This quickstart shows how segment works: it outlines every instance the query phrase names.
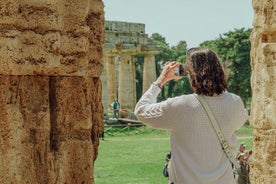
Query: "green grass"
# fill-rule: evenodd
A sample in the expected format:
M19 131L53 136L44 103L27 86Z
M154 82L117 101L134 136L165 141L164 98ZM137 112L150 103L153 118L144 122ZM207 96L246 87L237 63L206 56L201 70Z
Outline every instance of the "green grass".
M246 148L247 150L251 150L252 148L253 141L252 139L253 133L252 129L249 124L245 124L240 130L236 131L236 134L238 138L238 142L239 144L243 143L246 144L247 147Z
M99 148L99 155L95 163L94 172L95 180L95 184L166 184L168 179L162 176L162 168L165 162L165 157L169 150L169 135L166 131L154 130L147 127L141 127L139 128L133 128L121 130L115 129L113 133L107 134L104 141L101 141ZM246 125L236 132L239 137L238 142L247 144L249 150L252 146L252 129Z
M242 126L240 130L236 131L236 135L239 136L243 136L241 137L246 136L252 136L253 134L252 129L248 123L246 124L245 124Z

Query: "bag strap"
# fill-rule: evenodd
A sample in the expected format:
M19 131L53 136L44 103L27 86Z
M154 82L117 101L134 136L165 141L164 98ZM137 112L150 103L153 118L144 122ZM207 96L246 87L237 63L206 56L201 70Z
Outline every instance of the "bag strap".
M213 127L215 131L220 142L222 148L229 160L235 167L237 170L240 166L240 165L237 161L235 157L233 155L229 146L229 145L224 136L213 113L210 107L206 101L203 97L202 95L197 95L195 94L196 97L199 101L203 107L207 114L209 119L210 120Z

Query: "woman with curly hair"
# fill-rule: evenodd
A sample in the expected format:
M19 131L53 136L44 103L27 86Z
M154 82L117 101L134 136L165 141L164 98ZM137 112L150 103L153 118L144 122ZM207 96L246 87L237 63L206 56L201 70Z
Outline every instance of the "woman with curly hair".
M157 102L157 97L161 90L164 84L171 80L178 80L183 77L177 76L174 71L176 67L179 67L180 63L176 62L167 62L164 67L160 75L140 99L135 108L135 114L138 119L144 123L154 128L163 129L170 131L171 163L169 173L169 183L178 184L234 184L235 181L231 164L221 147L220 143L209 119L202 105L198 100L197 96L200 95L206 100L212 110L225 137L234 153L236 153L236 143L235 130L238 130L246 121L248 116L241 98L237 95L227 92L227 86L223 69L218 57L216 53L208 48L199 47L190 49L187 53L186 67L191 87L195 94L183 95L171 98L161 102Z

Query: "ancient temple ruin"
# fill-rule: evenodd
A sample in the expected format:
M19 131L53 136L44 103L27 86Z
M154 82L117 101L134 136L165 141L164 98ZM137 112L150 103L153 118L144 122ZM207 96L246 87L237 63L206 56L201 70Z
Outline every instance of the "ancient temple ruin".
M104 26L105 32L105 38L103 63L104 69L102 76L103 92L103 97L102 99L104 108L106 113L111 111L111 104L115 98L118 98L121 105L121 114L127 117L133 112L136 102L136 88L135 65L134 56L138 54L144 54L143 86L143 91L145 91L156 78L155 60L154 55L158 53L160 49L156 43L151 39L148 36L145 32L145 24L115 21L106 21Z
M251 35L251 43L252 47L251 54L251 66L252 70L251 83L253 93L252 96L252 102L250 120L251 125L254 129L253 148L253 156L250 162L251 167L250 178L252 184L272 184L276 182L276 1L266 0L258 1L260 0L252 0L255 14L253 25L253 31Z
M14 0L0 1L0 109L0 184L52 184L56 183L79 184L94 184L93 169L99 142L98 136L103 128L103 110L101 100L101 84L100 77L103 68L102 63L104 36L104 21L103 4L101 0L72 0L44 1L32 0L28 1Z
M101 76L110 94L103 94L107 100L106 105L117 95L114 85L118 85L118 97L127 101L122 101L126 109L132 109L134 105L135 77L133 72L128 72L134 70L133 56L138 53L145 53L144 90L151 83L155 76L153 63L154 59L153 55L158 51L153 43L146 37L144 25L120 22L104 22L103 2L99 0L70 0L46 1L30 0L26 1L16 0L0 1L0 109L0 184L20 184L24 183L41 184L65 183L70 184L94 184L93 172L99 141L98 136L103 127L102 85ZM275 159L276 151L276 61L276 17L275 13L276 1L268 0L252 0L255 13L254 27L251 37L252 48L251 55L252 76L251 81L253 94L250 121L254 131L253 155L250 163L251 167L251 184L271 184L276 182L276 163ZM104 33L109 31L107 38L105 43ZM118 71L113 69L119 61ZM101 75L106 71L111 75Z

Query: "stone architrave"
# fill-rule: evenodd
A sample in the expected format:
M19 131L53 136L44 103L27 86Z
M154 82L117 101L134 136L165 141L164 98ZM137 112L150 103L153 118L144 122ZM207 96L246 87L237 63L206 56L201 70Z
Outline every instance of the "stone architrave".
M0 130L0 183L6 184L10 183L19 184L52 184L56 183L79 184L94 184L93 169L99 143L99 135L103 128L103 111L101 99L101 80L104 33L104 6L102 0L70 0L50 1L28 0L24 1L18 0L6 0L0 2Z
M254 130L253 145L253 154L250 160L250 178L251 184L270 184L275 183L276 179L276 100L276 26L276 1L266 0L258 1L260 0L253 0L253 6L255 14L252 33L251 36L251 43L252 47L251 52L251 64L252 70L251 83L253 92L250 116L250 123Z
M128 52L123 52L120 54L119 69L119 79L118 96L118 100L120 103L121 108L120 109L120 113L122 113L122 115L127 115L131 112L133 112L136 102L136 82L135 71L134 56L132 53Z
M143 93L147 92L146 91L150 86L156 79L156 71L155 60L155 56L156 52L146 52L144 56L144 60L143 77Z

